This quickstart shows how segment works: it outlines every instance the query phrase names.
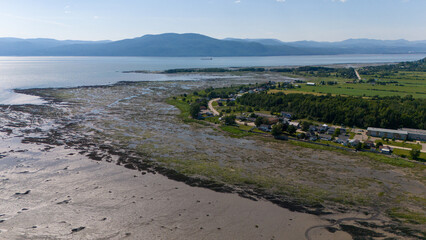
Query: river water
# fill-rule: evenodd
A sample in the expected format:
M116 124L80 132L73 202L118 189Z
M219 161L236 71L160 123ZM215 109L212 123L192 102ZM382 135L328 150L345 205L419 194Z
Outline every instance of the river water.
M301 56L255 57L223 57L210 60L203 60L197 57L177 58L173 57L0 57L0 104L21 104L30 103L37 104L42 102L39 98L14 93L13 89L27 88L70 87L93 85L104 85L111 84L121 81L154 81L177 80L189 80L202 78L202 76L192 76L153 74L124 74L123 71L141 70L154 71L178 68L239 67L262 66L288 66L361 63L376 63L412 61L424 58L426 54L388 54L386 55L335 55Z

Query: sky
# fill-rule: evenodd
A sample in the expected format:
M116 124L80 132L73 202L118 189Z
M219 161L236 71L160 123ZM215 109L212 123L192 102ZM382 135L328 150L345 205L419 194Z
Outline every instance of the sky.
M198 33L221 39L229 37L238 38L274 38L284 41L310 40L319 41L339 41L351 38L426 40L426 0L0 0L0 37L69 39L76 40L116 40L139 37L146 34L175 33Z

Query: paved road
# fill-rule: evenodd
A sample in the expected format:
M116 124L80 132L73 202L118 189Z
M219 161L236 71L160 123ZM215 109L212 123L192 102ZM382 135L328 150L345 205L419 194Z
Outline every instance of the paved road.
M413 148L408 148L404 147L396 146L384 144L384 146L388 146L392 148L406 150L411 151L412 149ZM426 150L422 149L422 150L419 151L426 153Z
M362 80L362 78L361 78L359 73L355 68L355 73L358 79L358 80Z
M219 112L214 109L213 105L212 105L214 101L217 101L221 98L217 98L210 100L208 103L208 107L211 112L212 112L214 116L216 116L220 115Z
M255 123L251 122L244 122L237 120L236 119L236 123L240 125L246 125L247 123L247 126L252 126L252 127L256 126Z

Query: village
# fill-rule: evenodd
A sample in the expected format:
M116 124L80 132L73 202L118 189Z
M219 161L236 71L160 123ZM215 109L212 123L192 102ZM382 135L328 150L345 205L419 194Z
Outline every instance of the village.
M236 99L246 94L257 93L266 93L272 89L276 89L277 86L284 87L289 89L298 87L300 83L305 84L309 83L290 81L279 83L271 82L241 90L236 93L230 94L226 97L209 99L207 106L201 106L197 119L204 119L215 118L224 124L237 126L241 130L253 133L273 135L277 139L285 140L290 139L301 141L305 141L339 148L352 149L379 153L389 155L395 154L397 156L407 157L413 152L418 155L426 153L426 130L417 129L403 128L397 130L369 127L365 129L340 125L334 125L307 120L295 120L294 115L290 112L283 112L271 114L259 109L252 109L248 112L240 111L238 115L226 108L226 106L235 106ZM280 129L277 133L273 131L278 125ZM230 121L225 121L231 116L236 118Z

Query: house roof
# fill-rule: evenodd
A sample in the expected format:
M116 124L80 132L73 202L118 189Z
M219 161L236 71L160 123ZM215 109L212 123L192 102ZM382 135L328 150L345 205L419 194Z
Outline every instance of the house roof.
M330 135L324 134L320 134L319 137L321 138L332 139L332 136Z
M349 140L349 136L344 135L340 135L339 137L338 135L338 139L345 141L348 141Z

